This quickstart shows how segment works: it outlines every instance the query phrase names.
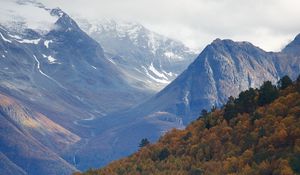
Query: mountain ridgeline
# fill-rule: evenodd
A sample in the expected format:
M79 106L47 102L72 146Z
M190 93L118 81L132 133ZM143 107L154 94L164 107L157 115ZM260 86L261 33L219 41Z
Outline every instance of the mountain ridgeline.
M237 97L241 91L261 86L263 82L268 80L275 84L283 75L288 75L292 80L296 79L300 71L300 55L297 54L297 49L299 42L299 34L282 52L267 52L255 46L248 42L235 42L231 40L226 40L216 39L204 49L194 61L188 67L188 68L166 87L148 100L127 111L110 114L108 117L95 120L92 125L97 128L106 128L104 133L99 129L97 133L99 137L94 139L91 143L93 145L89 151L93 152L100 158L84 158L85 161L89 161L94 165L103 166L109 162L104 161L108 156L110 161L128 155L138 149L137 145L141 139L147 138L151 141L155 141L164 133L173 128L183 128L192 121L196 119L202 109L209 110L214 107L219 107L225 104L230 96ZM96 146L103 142L103 138L108 144L104 147ZM108 133L111 137L105 137Z
M36 1L25 0L16 2L8 1L1 2L0 19L0 160L0 173L9 175L24 174L36 175L43 174L69 174L75 171L84 171L90 168L105 166L112 161L132 154L138 149L138 145L144 146L155 141L163 134L173 128L183 128L196 119L202 109L210 110L213 106L219 107L227 102L228 97L233 96L223 112L226 120L231 121L231 113L238 117L243 103L235 99L241 91L261 86L265 80L275 83L284 75L288 75L294 81L300 70L300 34L280 52L266 52L248 42L237 42L217 39L207 46L197 58L193 51L180 42L155 33L140 24L114 21L78 22L59 8L51 9ZM257 90L251 90L245 94L257 97ZM164 150L159 159L169 154L171 150ZM43 17L38 21L34 21L32 14ZM18 13L30 9L30 13ZM264 100L260 100L258 106L262 106ZM209 122L206 127L216 126ZM253 109L250 107L247 112L251 113Z
M272 52L267 52L255 46L248 42L235 42L231 40L223 40L217 39L207 46L190 66L186 70L164 89L154 96L153 98L141 105L141 108L148 110L148 114L154 113L158 111L164 111L182 118L184 124L187 124L195 118L201 109L209 109L214 106L220 106L226 103L229 96L237 96L242 91L251 87L254 88L259 87L265 81L269 80L275 84L281 76L288 75L294 80L300 71L300 61L299 56L293 48L297 47L299 34L293 42L288 45L286 49L281 52L276 53Z
M259 174L264 175L272 174L277 175L291 175L300 174L300 76L295 83L286 76L281 79L278 87L274 86L270 81L266 82L258 89L251 89L241 92L237 98L231 97L229 101L220 109L215 109L211 112L203 110L200 117L189 125L183 130L174 129L161 137L157 143L151 144L143 144L139 151L126 158L113 162L107 166L98 170L90 170L82 174L87 175L141 174L166 174L199 175L209 174L212 175L227 174L246 175L255 175Z

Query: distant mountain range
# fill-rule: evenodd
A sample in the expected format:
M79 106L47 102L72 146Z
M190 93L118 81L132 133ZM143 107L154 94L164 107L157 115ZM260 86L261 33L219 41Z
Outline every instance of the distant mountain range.
M130 80L130 84L139 87L143 87L156 92L160 90L177 77L196 57L196 53L182 43L158 34L146 28L142 25L138 23L131 22L117 21L109 19L105 20L91 21L79 19L78 18L79 26L93 38L100 43L103 48L108 59L118 67Z

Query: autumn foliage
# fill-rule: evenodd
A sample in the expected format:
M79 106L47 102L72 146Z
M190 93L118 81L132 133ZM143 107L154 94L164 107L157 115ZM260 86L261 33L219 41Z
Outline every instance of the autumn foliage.
M192 123L184 130L172 130L161 137L157 143L144 146L137 152L129 157L116 161L101 169L88 171L83 174L92 175L115 175L119 174L138 175L159 174L182 175L251 175L289 175L300 174L300 80L282 88L277 88L271 84L265 83L261 89L251 89L241 93L237 99L232 98L224 107L209 113L205 113L197 120ZM262 94L262 91L271 94L271 97L266 94Z

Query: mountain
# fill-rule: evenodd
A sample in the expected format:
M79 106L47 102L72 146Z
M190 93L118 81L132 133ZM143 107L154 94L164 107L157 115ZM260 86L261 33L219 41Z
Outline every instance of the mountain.
M0 92L3 96L4 102L7 97L18 104L13 103L14 108L7 111L4 107L1 117L2 122L0 156L1 174L58 174L67 174L75 170L86 170L87 168L103 166L111 161L136 151L140 139L146 137L152 142L171 128L182 128L193 119L202 108L209 108L213 105L220 105L226 101L229 95L237 96L238 92L250 86L259 86L263 78L277 81L280 76L287 74L294 78L299 71L299 56L288 49L280 53L272 53L266 52L246 42L235 42L228 40L217 40L207 47L189 67L169 85L156 95L149 99L150 95L163 87L183 71L192 58L193 53L186 47L180 43L158 35L137 24L123 25L106 29L107 36L102 33L103 41L96 41L91 33L85 33L77 23L67 14L60 9L50 9L41 4L34 1L12 1L6 0L0 3ZM45 129L30 128L37 125ZM105 26L115 26L109 23Z
M159 91L173 80L193 61L196 56L195 52L180 42L166 37L149 30L139 23L110 20L87 21L87 20L78 19L79 24L82 29L102 45L109 60L117 66L127 76L131 79L131 84L148 89L151 91Z
M131 86L121 71L105 57L104 52L100 44L83 32L74 20L60 9L49 9L41 4L30 1L4 1L0 8L0 88L0 92L3 96L4 107L1 112L0 153L1 153L0 174L69 174L77 169L77 152L84 146L88 145L89 138L94 136L93 129L80 123L83 121L88 121L114 111L128 108L150 96L149 92L142 89ZM23 8L31 11L34 16L24 13ZM11 105L5 106L7 101L16 101Z
M183 119L183 123L187 124L197 116L202 109L209 109L214 106L220 106L226 102L229 96L237 96L242 91L251 87L254 88L259 87L264 81L269 80L276 83L281 76L288 75L294 79L297 77L300 71L300 61L299 56L295 56L287 52L276 53L266 52L248 42L235 42L231 40L223 40L217 39L204 49L195 61L175 80L164 89L144 104L142 106L143 109L148 108L150 114L157 111L164 111L179 116Z
M90 170L83 174L87 175L94 174L176 174L193 175L212 174L210 175L225 174L249 175L256 174L277 174L292 175L300 173L300 134L299 130L300 120L299 116L300 108L300 78L297 83L289 86L279 92L279 96L272 101L260 106L252 106L263 96L270 92L264 91L263 87L258 90L253 90L256 96L245 96L251 89L240 94L234 103L235 109L241 111L230 119L226 117L226 111L228 111L229 107L209 113L205 114L200 118L188 125L186 129L182 130L173 130L161 137L157 143L145 145L137 152L128 157L113 162L107 166L97 170ZM250 106L254 108L253 112L247 112L240 109L246 109ZM250 97L253 101L247 101ZM243 104L238 103L244 100ZM268 86L266 82L263 86ZM267 95L268 98L273 97Z
M0 42L1 62L1 80L0 85L1 91L29 104L42 112L49 114L54 114L61 117L55 119L68 125L73 120L79 118L89 118L104 115L109 112L127 108L149 95L143 90L132 87L117 67L106 58L100 45L81 30L73 19L59 9L42 9L48 12L51 17L55 16L57 20L55 21L47 32L42 32L25 27L11 27L8 25L0 25L1 38ZM55 100L55 103L49 103Z
M52 121L46 116L30 109L14 99L10 97L0 94L0 126L1 130L0 135L0 154L1 158L0 165L0 173L3 174L69 174L75 171L77 169L68 163L58 155L63 153L68 147L80 140L80 137L72 133L56 123Z
M95 133L96 137L91 139L91 145L82 149L81 156L82 160L89 163L93 168L103 166L112 161L130 154L137 150L137 146L142 138L147 138L151 141L155 141L163 134L173 128L183 129L188 124L199 116L202 109L210 110L213 106L219 107L226 103L230 96L236 97L241 91L251 88L257 88L266 80L276 83L281 76L288 75L294 80L299 74L300 70L300 61L299 56L286 52L267 52L255 46L248 42L235 42L231 40L224 40L216 39L204 49L192 64L180 75L171 83L161 91L145 102L129 110L111 114L106 117L85 124L89 124L96 128ZM94 157L88 156L93 153Z

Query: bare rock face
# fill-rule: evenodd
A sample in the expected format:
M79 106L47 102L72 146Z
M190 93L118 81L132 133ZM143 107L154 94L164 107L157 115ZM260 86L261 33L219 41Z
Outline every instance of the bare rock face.
M228 96L237 96L240 92L249 88L257 88L265 81L269 80L275 83L284 75L288 75L294 79L297 77L300 69L300 58L293 52L284 51L279 53L266 52L248 42L235 42L231 40L223 40L217 39L204 49L195 61L176 79L169 85L155 96L149 101L145 103L145 107L147 106L154 107L150 110L169 112L178 116L182 117L185 124L196 118L202 109L209 109L213 106L220 106L227 102ZM156 107L155 104L163 104Z

